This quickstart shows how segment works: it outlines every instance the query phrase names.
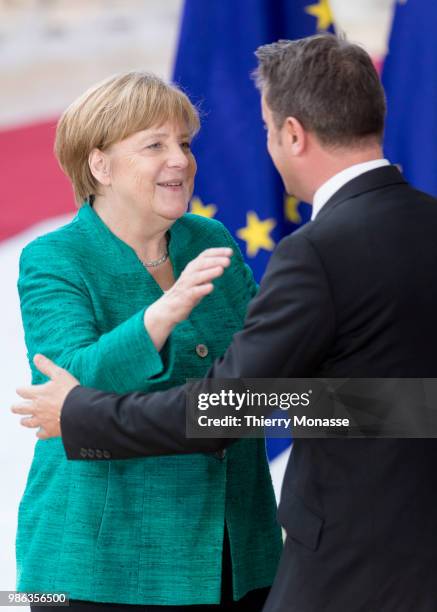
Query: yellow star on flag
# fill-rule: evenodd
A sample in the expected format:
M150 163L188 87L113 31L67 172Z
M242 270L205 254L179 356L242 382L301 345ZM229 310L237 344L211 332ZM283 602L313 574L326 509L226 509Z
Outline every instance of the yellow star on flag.
M300 202L296 197L292 196L287 196L285 200L285 216L287 220L293 223L298 225L302 223L302 219L298 209Z
M263 220L259 219L255 211L248 211L247 216L246 227L239 229L236 233L238 237L246 242L247 244L246 250L249 257L255 257L261 248L271 252L275 248L275 243L271 237L270 234L276 225L276 221L271 218Z
M329 0L319 0L317 4L313 4L306 7L305 10L308 14L312 15L317 18L317 31L327 30L333 23L333 17L329 3Z
M213 218L217 211L217 207L213 204L204 205L199 197L194 197L191 201L190 212L207 218Z

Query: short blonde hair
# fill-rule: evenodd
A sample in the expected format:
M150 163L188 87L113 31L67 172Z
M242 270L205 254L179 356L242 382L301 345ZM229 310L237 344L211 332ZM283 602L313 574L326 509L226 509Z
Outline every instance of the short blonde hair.
M89 155L94 148L105 149L139 131L171 121L185 125L190 135L194 136L199 129L200 125L198 112L185 94L175 86L167 83L155 75L144 72L130 72L110 77L89 89L69 106L58 121L55 143L55 155L62 169L72 182L76 200L79 206L98 190L98 182L91 173L88 161Z

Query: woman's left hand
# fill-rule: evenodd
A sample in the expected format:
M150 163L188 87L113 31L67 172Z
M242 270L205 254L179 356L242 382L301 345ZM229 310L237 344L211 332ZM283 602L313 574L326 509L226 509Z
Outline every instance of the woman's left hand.
M20 424L29 428L40 428L36 435L40 439L47 439L53 437L61 436L60 417L63 404L69 392L76 386L81 383L67 371L42 355L35 355L34 363L38 370L52 380L46 383L17 389L17 394L27 401L25 403L12 406L11 411L16 414L29 415L21 419Z

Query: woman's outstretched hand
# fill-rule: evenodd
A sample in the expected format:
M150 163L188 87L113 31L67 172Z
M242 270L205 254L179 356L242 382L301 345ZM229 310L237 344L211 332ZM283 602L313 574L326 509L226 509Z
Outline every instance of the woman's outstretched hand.
M144 319L145 326L157 350L161 349L176 324L188 318L191 312L205 296L212 292L214 287L212 281L222 275L224 271L230 264L233 251L227 247L207 249L190 262L185 268L176 282L164 295L149 306L145 312Z

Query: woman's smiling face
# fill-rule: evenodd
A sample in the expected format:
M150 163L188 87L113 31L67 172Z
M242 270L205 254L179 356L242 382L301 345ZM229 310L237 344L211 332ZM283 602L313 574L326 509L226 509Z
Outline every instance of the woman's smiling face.
M125 205L141 210L145 207L154 215L173 221L185 213L192 195L197 164L191 150L191 137L185 126L167 122L162 125L137 132L108 148L105 152L108 161L109 187L114 197Z

